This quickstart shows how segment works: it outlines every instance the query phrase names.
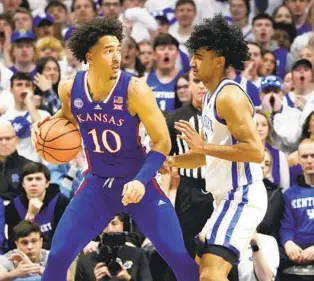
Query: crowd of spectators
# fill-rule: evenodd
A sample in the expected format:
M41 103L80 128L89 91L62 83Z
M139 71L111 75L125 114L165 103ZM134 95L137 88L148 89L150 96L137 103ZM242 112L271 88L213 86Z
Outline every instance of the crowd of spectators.
M88 70L88 65L77 60L67 45L73 31L82 24L96 17L115 17L123 22L125 37L122 42L121 69L145 80L155 94L159 108L164 112L172 142L172 154L181 154L188 150L187 144L177 140L173 124L179 119L187 119L200 133L201 127L202 97L206 91L202 82L194 78L189 66L190 56L185 44L196 24L217 13L222 13L227 21L241 29L248 44L250 59L246 63L243 72L230 67L225 71L228 78L238 82L247 93L256 108L256 126L265 148L265 158L262 164L265 186L268 196L268 209L265 217L241 258L240 264L234 266L229 278L235 281L255 280L259 281L314 280L314 0L79 0L0 0L0 281L19 280L40 280L49 254L51 239L63 213L80 184L85 164L85 155L81 151L70 163L60 165L47 163L37 154L31 142L31 124L42 118L54 114L62 107L58 95L58 83L79 71ZM103 232L85 247L68 270L68 280L87 281L96 280L171 281L175 278L149 240L140 233L134 221L124 214L117 214ZM164 175L158 175L159 182L173 203L179 218L188 252L194 257L196 250L195 237L213 211L213 198L204 191L204 169L172 169ZM124 244L117 249L118 262L122 267L117 275L109 268L105 250L111 233L123 238ZM149 149L149 139L142 129L142 143Z

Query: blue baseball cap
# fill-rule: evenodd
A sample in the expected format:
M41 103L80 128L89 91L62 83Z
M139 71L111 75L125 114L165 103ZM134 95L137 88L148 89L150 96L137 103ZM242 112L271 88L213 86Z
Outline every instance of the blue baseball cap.
M281 90L283 89L283 82L281 78L279 76L275 75L268 75L264 77L263 77L261 81L261 90L263 91L265 89L270 87L275 88Z
M64 41L67 42L70 38L73 32L76 28L76 27L71 26L69 27L68 27L64 35Z
M11 36L11 44L12 44L18 41L24 40L35 41L36 39L36 37L34 33L30 30L21 29L13 32Z
M43 13L38 15L33 18L33 28L34 28L38 27L41 23L45 22L49 25L50 24L54 24L55 21L54 20L51 15L50 15L46 13Z

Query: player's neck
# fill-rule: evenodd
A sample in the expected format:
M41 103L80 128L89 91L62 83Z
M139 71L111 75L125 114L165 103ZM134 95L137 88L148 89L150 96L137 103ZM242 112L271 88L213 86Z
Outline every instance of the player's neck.
M202 103L197 102L197 100L192 97L192 106L198 110L200 112L202 112Z
M93 96L93 99L104 98L109 94L118 77L115 79L110 79L110 77L104 77L103 73L99 73L99 71L93 71L91 68L88 72L87 79L87 85L89 93Z
M223 79L227 77L226 76L225 74L220 74L222 75L216 75L218 76L214 77L208 81L207 80L204 84L205 86L208 90L210 94L212 94Z

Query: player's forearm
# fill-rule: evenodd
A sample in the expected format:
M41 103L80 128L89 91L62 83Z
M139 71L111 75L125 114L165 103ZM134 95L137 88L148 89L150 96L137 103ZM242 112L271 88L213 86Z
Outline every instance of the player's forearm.
M166 156L168 156L170 152L171 148L171 144L170 137L168 140L168 138L166 139L162 139L157 141L153 143L152 150L155 151L159 152Z
M205 165L206 163L206 159L204 154L201 154L189 151L189 152L186 153L181 155L175 156L170 158L170 165L174 167L181 168L192 169L201 167Z
M202 148L201 153L207 155L218 158L230 161L237 162L250 162L261 163L264 158L264 150L259 147L258 145L246 143L238 143L234 145L225 145L205 144Z
M65 118L65 117L64 113L62 109L58 110L51 118Z

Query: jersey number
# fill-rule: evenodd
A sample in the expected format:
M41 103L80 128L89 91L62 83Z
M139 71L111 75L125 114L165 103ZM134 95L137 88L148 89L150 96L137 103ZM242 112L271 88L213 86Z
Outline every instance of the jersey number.
M115 153L119 151L121 148L121 144L122 144L120 136L115 132L111 130L104 130L101 137L102 143L105 149L111 153ZM87 133L90 134L92 137L94 144L95 148L93 151L93 152L100 153L104 153L104 151L102 150L98 140L99 139L97 133L95 129L92 130ZM115 143L115 147L111 147L108 142L108 134L110 134L114 137Z
M165 111L166 109L166 100L162 100L160 101L159 102L159 106L160 110Z

